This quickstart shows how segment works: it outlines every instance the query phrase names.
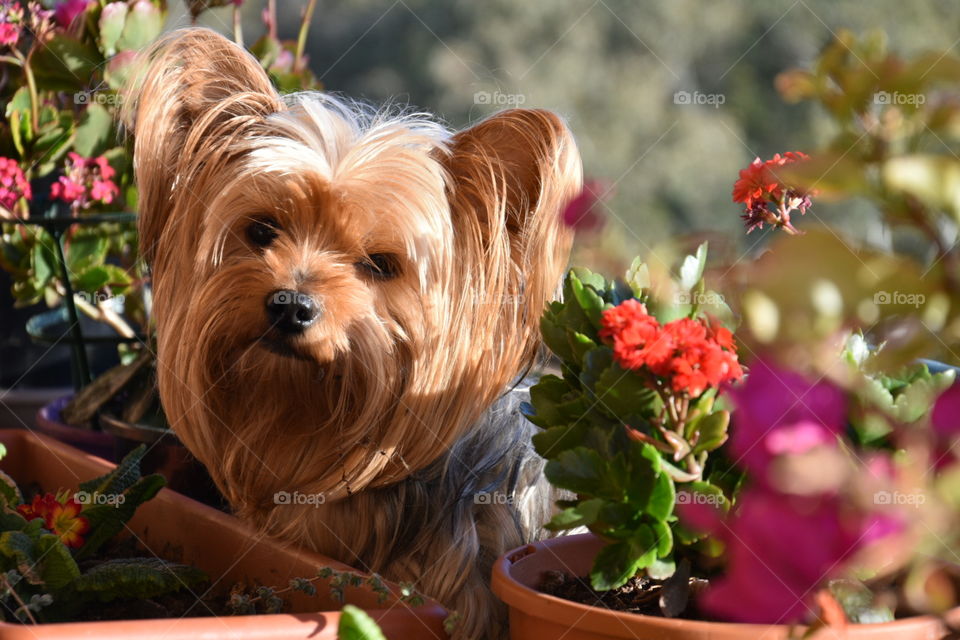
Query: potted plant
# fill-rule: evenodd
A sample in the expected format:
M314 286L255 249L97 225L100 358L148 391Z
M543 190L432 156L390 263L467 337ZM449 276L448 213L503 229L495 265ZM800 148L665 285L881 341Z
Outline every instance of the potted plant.
M956 566L960 463L956 454L960 389L953 367L930 367L918 358L950 353L957 309L953 249L940 238L938 216L955 216L941 166L956 159L890 157L920 144L908 118L943 118L947 100L925 112L910 101L898 118L898 101L871 101L875 92L922 88L943 81L958 61L933 55L908 64L887 56L874 40L859 43L844 33L825 51L816 71L781 78L782 89L818 97L841 114L852 162L835 152L782 154L744 168L733 189L749 231L770 226L784 231L756 259L707 268L705 245L681 262L678 277L670 277L659 254L646 266L636 261L622 279L611 281L580 268L569 272L562 301L551 303L540 321L546 343L562 363L560 376L547 376L532 390L529 417L545 430L534 438L552 484L571 493L547 527L559 531L588 529L592 533L560 537L511 551L494 565L493 588L510 607L512 637L538 637L787 638L803 636L861 638L940 638L958 632L960 588ZM930 237L933 250L902 254L854 244L834 230L797 224L815 198L847 194L872 196L890 221ZM877 146L850 146L849 130L864 125ZM862 55L876 77L853 62Z
M0 442L6 453L2 461L0 532L0 590L4 620L0 625L4 637L54 638L163 635L174 638L195 638L206 633L229 633L233 637L335 637L344 602L364 609L389 637L444 638L444 610L411 589L355 572L338 562L263 538L232 517L165 489L159 475L140 477L138 468L142 450L132 453L117 467L53 440L20 430L0 431ZM34 498L24 498L24 491L38 490ZM139 620L123 617L133 614L145 617Z

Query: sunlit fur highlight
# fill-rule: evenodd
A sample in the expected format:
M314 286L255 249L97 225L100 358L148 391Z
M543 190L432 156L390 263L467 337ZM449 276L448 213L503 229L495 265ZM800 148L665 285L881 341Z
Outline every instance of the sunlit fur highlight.
M124 119L134 134L142 251L152 266L160 394L169 420L183 442L205 464L236 512L262 529L394 579L409 581L463 616L456 635L463 638L500 637L503 612L487 586L491 561L504 550L539 536L553 500L529 441L534 429L519 414L525 387L506 392L532 364L539 348L538 317L561 279L571 240L559 220L560 209L581 188L580 159L571 135L558 116L539 110L508 110L456 134L426 115L368 107L315 92L279 97L256 60L210 30L192 29L173 32L144 54L145 65L124 103ZM319 321L301 336L288 340L288 356L266 347L274 337L263 306L268 294L290 288L311 296L323 309ZM259 252L244 237L249 222L267 214L280 225L279 237ZM400 271L394 279L377 279L356 265L375 252L397 256ZM275 492L323 493L322 507L274 504ZM493 504L476 503L478 494L494 495Z

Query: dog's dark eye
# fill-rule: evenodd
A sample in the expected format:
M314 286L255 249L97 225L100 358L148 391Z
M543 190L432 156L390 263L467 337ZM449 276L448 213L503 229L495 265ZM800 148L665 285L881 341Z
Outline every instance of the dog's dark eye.
M270 218L260 217L253 220L246 228L246 234L251 243L260 248L266 248L278 237L278 225L276 221Z
M397 259L394 255L383 253L371 254L361 261L356 264L358 268L378 278L385 279L390 279L399 275L399 264Z

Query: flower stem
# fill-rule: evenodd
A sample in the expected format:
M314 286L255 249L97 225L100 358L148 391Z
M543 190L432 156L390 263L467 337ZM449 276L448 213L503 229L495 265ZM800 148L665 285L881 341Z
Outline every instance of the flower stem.
M20 65L23 69L30 96L31 104L31 129L34 133L39 125L39 97L37 87L33 73L28 61L19 50L14 49L14 56L20 60Z
M294 68L294 72L300 72L303 67L303 57L306 44L307 36L314 11L318 0L310 0L303 14L297 41Z

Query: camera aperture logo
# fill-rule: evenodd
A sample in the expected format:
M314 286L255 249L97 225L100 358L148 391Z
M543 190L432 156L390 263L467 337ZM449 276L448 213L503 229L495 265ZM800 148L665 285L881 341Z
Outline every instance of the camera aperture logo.
M725 94L719 93L705 93L698 91L689 92L687 91L678 91L674 93L673 99L674 105L697 105L710 106L718 108L725 103L726 99Z
M876 305L888 305L911 306L918 308L925 304L926 296L918 293L909 293L897 291L890 292L886 291L879 291L874 294L873 303Z
M481 505L498 505L513 504L513 497L512 495L499 492L480 492L474 495L474 504Z
M295 490L294 492L282 491L275 492L273 498L274 504L284 506L312 506L316 508L325 503L325 494L321 492L313 493L304 493Z
M92 492L82 491L77 491L73 497L77 503L84 506L97 506L104 505L118 507L124 504L126 499L125 495L121 493L103 493L96 491Z
M879 505L904 506L913 506L918 507L922 505L926 502L926 496L921 492L913 492L887 491L879 491L874 494L874 504Z
M704 493L692 491L677 491L675 503L679 505L703 505L720 506L724 503L725 498L718 494Z
M504 93L497 90L492 92L486 91L479 91L474 93L474 104L479 105L514 106L520 106L526 103L526 95L518 93Z

